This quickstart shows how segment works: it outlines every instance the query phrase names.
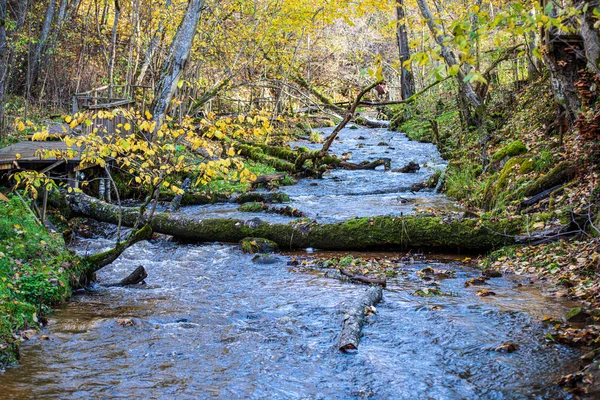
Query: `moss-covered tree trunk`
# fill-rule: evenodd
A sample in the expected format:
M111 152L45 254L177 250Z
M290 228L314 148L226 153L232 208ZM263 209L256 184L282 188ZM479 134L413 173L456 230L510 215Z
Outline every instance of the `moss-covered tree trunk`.
M469 219L446 222L440 217L421 217L407 216L403 217L385 216L370 218L359 218L337 223L324 224L308 223L271 224L257 219L246 221L222 218L208 219L180 214L156 213L150 221L145 221L155 232L171 235L183 240L199 242L211 242L215 241L235 243L247 237L258 237L272 240L283 249L313 248L339 250L389 248L409 248L484 251L504 245L514 243L514 235L519 234L521 223L520 219L481 222ZM117 206L111 205L81 193L69 195L66 201L74 214L114 223L118 221L119 210ZM137 208L127 208L123 210L122 224L132 226L140 214Z

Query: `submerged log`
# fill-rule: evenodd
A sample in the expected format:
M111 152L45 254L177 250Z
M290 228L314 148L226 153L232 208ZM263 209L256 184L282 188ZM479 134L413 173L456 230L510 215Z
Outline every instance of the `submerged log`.
M315 248L337 250L383 248L442 248L450 250L487 250L514 243L514 236L520 232L522 224L521 218L505 219L496 221L460 220L444 221L442 217L429 216L425 217L409 216L400 217L388 216L358 218L337 223L321 224L314 222L298 222L290 224L271 224L258 219L247 221L223 218L205 219L204 217L157 212L150 221L144 218L144 222L149 224L154 232L167 234L183 240L198 242L219 242L236 243L247 237L262 237L276 242L282 249ZM84 216L107 222L117 223L119 219L119 206L105 203L82 193L72 193L65 198L68 206L75 215ZM139 212L138 208L123 208L122 225L129 226L134 224Z
M339 272L343 275L350 278L353 281L355 281L366 284L373 284L381 286L385 288L386 286L386 280L384 279L373 278L358 274L354 274L341 268L340 267Z
M419 172L420 168L419 164L413 161L410 161L409 163L401 168L395 169L391 171L393 172L406 173L414 173Z
M358 349L362 328L364 324L366 316L366 307L376 306L382 298L382 287L374 286L366 290L358 300L345 312L344 317L343 326L338 346L339 350L343 351L354 350Z
M121 287L139 284L144 282L148 275L144 267L140 265L129 275L118 283L107 285L110 287Z

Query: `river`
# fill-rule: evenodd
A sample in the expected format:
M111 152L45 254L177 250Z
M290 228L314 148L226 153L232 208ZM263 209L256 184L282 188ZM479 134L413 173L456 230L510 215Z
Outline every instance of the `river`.
M366 288L326 278L322 271L302 271L287 265L288 258L328 255L312 251L277 255L273 264L260 264L231 244L182 244L164 236L137 244L98 274L98 285L77 295L51 315L43 334L23 344L20 365L0 374L0 397L10 399L33 398L174 398L181 399L210 398L342 399L353 398L396 399L471 399L570 398L553 383L563 375L578 370L578 350L544 342L547 327L540 322L543 316L561 317L570 305L545 294L543 288L523 277L507 276L490 280L489 287L497 296L479 297L473 287L465 288L464 282L480 273L458 261L441 261L435 254L412 262L401 261L405 255L391 252L377 254L394 261L403 273L390 280L376 314L366 326L358 353L341 354L336 346L345 307ZM432 191L413 193L395 190L423 180L446 165L433 146L409 141L404 135L383 130L344 129L331 151L339 154L352 152L352 162L390 156L394 169L411 160L428 165L415 174L374 171L335 171L322 180L305 180L284 189L292 198L292 205L317 220L341 220L357 216L413 213L428 208L460 211L449 199ZM458 271L455 278L441 280L439 289L451 296L425 298L412 295L425 284L415 272L427 266ZM237 212L234 206L227 204L187 207L181 212L198 215L287 220L287 217ZM105 234L76 240L70 245L81 254L110 248L114 229L101 224ZM142 264L150 274L144 288L106 288L101 285L117 281ZM494 350L507 342L518 344L518 351L507 353Z

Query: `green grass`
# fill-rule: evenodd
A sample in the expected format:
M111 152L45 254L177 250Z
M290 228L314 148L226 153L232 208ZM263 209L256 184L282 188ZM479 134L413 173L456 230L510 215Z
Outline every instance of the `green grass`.
M8 203L0 201L0 366L14 362L20 341L15 333L23 329L37 328L39 319L49 310L48 306L65 300L71 293L70 284L78 275L79 259L68 251L61 236L48 233L46 229L38 223L28 208L17 197L12 197Z

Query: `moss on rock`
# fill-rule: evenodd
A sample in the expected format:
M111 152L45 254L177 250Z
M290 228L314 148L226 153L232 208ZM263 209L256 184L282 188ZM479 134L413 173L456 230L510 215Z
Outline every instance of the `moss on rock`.
M517 140L499 150L492 155L492 162L498 162L508 157L514 157L526 153L528 150L521 140Z

